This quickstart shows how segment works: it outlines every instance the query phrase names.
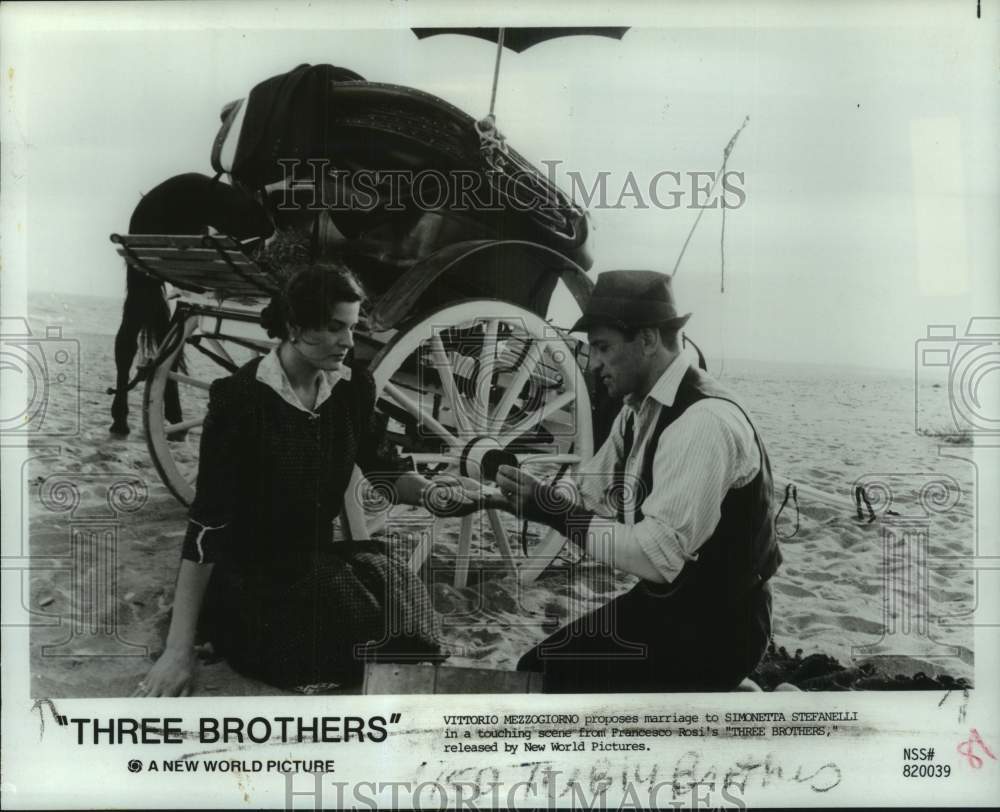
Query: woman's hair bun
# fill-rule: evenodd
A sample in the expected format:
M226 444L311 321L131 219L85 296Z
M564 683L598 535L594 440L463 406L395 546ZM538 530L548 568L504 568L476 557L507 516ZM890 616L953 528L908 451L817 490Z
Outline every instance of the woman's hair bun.
M265 306L261 312L259 318L261 326L266 330L269 337L274 338L283 339L287 338L287 333L286 320L284 316L284 310L281 293L277 293L272 298L268 305Z
M259 322L271 338L288 339L288 324L307 329L321 329L330 323L331 314L339 302L365 302L364 290L356 276L345 266L338 264L312 264L285 268L280 291L273 295L270 302L260 313Z

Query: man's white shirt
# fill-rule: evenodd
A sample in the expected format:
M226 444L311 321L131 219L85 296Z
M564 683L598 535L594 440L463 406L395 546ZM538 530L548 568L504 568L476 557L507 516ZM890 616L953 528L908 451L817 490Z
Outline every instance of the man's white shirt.
M721 504L728 491L750 483L760 470L760 454L751 425L737 405L718 398L705 398L693 404L661 434L653 460L653 486L641 503L643 520L634 522L636 489L627 483L637 483L648 444L663 407L673 405L681 380L695 359L685 350L671 363L641 402L628 395L606 441L592 459L582 464L572 476L588 509L604 517L613 519L615 512L607 497L614 482L614 469L624 453L625 427L630 414L634 414L634 441L625 466L625 524L613 524L615 549L638 548L667 583L673 581L687 562L696 560L699 547L712 535L721 517ZM608 523L603 518L592 523L594 531L599 521L606 532Z

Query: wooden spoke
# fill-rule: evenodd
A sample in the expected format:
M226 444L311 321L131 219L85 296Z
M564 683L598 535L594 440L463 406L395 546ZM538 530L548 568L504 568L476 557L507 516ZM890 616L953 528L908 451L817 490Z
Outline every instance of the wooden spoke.
M534 342L530 342L526 351L523 363L519 366L513 379L507 387L491 420L489 434L494 435L501 430L509 415L510 411L521 392L530 379L535 369L541 360L538 345Z
M203 425L206 417L202 416L201 417L193 418L173 424L165 424L165 432L168 436L174 434L186 431Z
M440 520L436 520L430 532L421 533L418 543L409 560L409 567L414 573L418 573L431 553L434 539L439 533L439 526Z
M503 525L499 511L496 509L487 509L486 513L491 526L495 542L503 558L512 573L516 570L514 562L514 558L506 529Z
M434 367L437 371L450 407L454 415L461 436L468 436L472 434L472 428L453 374L451 360L446 352L439 334L435 333L430 340L432 356L435 360Z
M218 355L234 366L239 366L233 359L229 352L226 349L219 341L214 338L207 338L203 341L213 348Z
M344 497L340 517L342 529L347 537L352 540L368 539L367 528L364 521L364 512L362 500L363 488L363 477L359 468L354 465Z
M460 444L457 438L434 418L421 409L418 403L393 383L387 381L382 392L394 400L421 424L433 432L450 445L456 447Z
M180 373L171 371L166 374L169 379L185 385L202 389L206 391L210 389L211 383Z
M550 415L576 400L577 395L575 391L570 390L554 398L538 410L528 415L507 432L497 439L500 445L505 448L522 435L539 425Z
M516 455L520 465L549 464L562 465L579 465L583 460L579 455L573 454L544 454L520 454Z
M493 376L496 371L497 336L499 325L499 319L489 319L485 326L475 385L475 400L473 408L473 417L477 430L484 431L489 427L490 394L492 387Z
M471 542L473 522L472 514L462 517L459 535L459 544L457 554L454 586L460 589L466 587L469 565L469 556L471 548Z

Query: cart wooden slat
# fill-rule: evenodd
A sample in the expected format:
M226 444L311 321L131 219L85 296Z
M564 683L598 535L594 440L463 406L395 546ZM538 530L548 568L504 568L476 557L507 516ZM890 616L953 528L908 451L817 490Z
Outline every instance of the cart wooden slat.
M247 251L259 244L259 240L249 240L242 243L230 237L211 235L114 235L110 239L120 247L116 250L132 266L160 281L169 283L178 288L197 293L213 293L219 298L259 298L270 295L278 289L277 281L258 264L247 255Z

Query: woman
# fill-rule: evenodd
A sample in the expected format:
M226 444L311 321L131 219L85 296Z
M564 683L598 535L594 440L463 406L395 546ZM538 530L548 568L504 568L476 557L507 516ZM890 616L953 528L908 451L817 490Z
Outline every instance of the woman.
M134 694L140 696L189 695L196 667L195 638L202 606L206 603L207 637L238 671L284 688L320 683L344 685L360 680L364 659L441 660L433 614L426 588L401 557L376 540L332 543L332 530L355 462L370 478L391 486L397 502L426 505L440 515L464 515L480 506L473 482L466 481L443 488L409 471L401 459L380 455L373 425L375 394L373 378L364 367L346 365L364 294L355 277L345 268L306 266L292 270L282 291L262 313L262 324L281 342L270 354L213 383L202 436L196 496L191 508L165 650ZM366 653L355 648L369 641L380 642ZM386 630L386 617L393 617L393 628Z

